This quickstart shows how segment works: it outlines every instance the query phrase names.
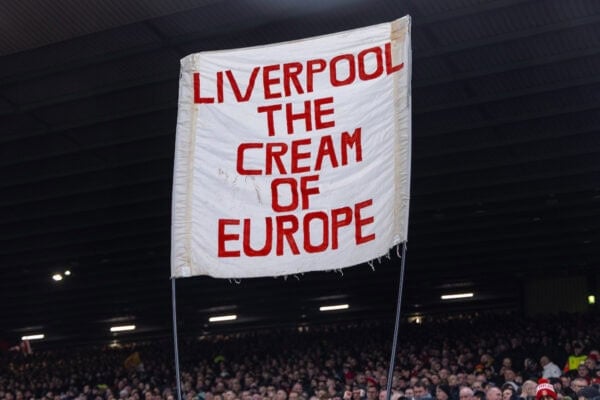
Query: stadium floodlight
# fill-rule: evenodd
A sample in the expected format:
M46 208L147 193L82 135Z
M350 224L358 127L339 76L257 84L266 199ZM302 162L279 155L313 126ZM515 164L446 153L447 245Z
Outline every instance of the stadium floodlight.
M26 340L38 340L46 338L44 334L33 334L31 335L26 335L21 337L21 340L25 341Z
M592 305L595 304L596 300L595 295L589 295L588 298L588 304Z
M349 308L349 305L347 304L341 304L337 305L323 306L319 307L319 311L331 311L347 309Z
M114 326L110 327L110 332L116 332L131 331L136 329L136 326L134 325L123 325L121 326Z
M235 320L237 319L237 315L233 314L231 315L226 315L209 317L209 322L219 322Z
M61 281L63 278L64 277L60 274L54 274L52 277L53 280L56 281Z
M474 294L472 293L459 293L457 294L452 294L442 295L441 298L443 300L450 300L455 299L470 298L474 296Z

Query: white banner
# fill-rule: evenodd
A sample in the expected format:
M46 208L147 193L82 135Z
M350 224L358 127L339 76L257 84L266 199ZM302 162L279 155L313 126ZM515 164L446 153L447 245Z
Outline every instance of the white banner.
M390 248L406 240L409 208L411 117L410 85L411 71L410 20L408 16L391 22L314 38L251 48L196 53L182 58L174 172L172 230L172 277L207 275L223 278L273 276L342 268L362 263L387 254Z

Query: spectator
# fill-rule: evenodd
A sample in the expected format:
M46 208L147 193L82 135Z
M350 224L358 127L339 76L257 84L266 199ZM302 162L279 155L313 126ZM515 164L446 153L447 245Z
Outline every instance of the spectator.
M486 394L486 400L502 400L502 392L499 388L495 386L492 386L487 389Z
M552 362L548 356L545 355L540 358L540 364L543 368L542 373L542 377L547 379L552 378L557 378L561 376L562 372L559 367L559 366Z
M554 389L553 385L551 385L547 379L543 378L538 381L538 385L536 389L536 400L557 400L557 394Z
M438 385L436 389L436 394L435 399L438 400L450 400L451 392L451 388L447 385Z
M535 399L537 391L536 392L537 387L537 383L536 382L531 380L526 380L522 385L521 389L521 393L519 397L523 400L531 400Z
M431 394L428 390L426 385L420 382L418 382L413 386L414 396L415 400L433 400L433 398Z
M577 394L577 399L580 400L599 400L600 398L600 391L595 387L591 386L581 389Z
M575 341L572 346L572 353L568 357L567 361L563 369L564 372L574 374L577 370L580 365L584 363L587 358L587 355L583 354L583 346L581 342Z

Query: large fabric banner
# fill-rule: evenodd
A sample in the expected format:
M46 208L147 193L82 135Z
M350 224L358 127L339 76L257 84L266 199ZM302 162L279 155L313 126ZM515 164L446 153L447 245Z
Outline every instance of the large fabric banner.
M251 48L196 53L181 59L181 69L174 171L172 229L172 277L203 275L225 278L238 278L295 274L309 271L338 269L362 263L387 254L390 248L407 240L409 200L411 141L411 111L410 88L411 71L410 20L408 16L391 22L314 38Z

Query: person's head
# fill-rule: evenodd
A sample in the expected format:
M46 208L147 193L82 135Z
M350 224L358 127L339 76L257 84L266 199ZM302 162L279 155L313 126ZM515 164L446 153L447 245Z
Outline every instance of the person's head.
M510 400L515 393L515 392L512 387L508 386L502 389L502 400Z
M414 394L414 398L418 400L428 395L430 395L429 394L426 387L423 383L419 382L417 382L413 387Z
M506 381L515 381L516 375L513 369L508 368L506 369L505 369L503 373L504 379Z
M589 371L588 367L584 364L580 364L577 369L577 373L578 377L587 378L589 375Z
M496 386L492 386L487 389L486 394L486 400L502 400L502 394L501 390L497 387Z
M548 380L541 378L538 382L536 389L536 394L535 396L536 400L557 400L557 395L552 384L550 384Z
M534 397L536 396L536 392L537 384L535 381L531 380L527 380L522 384L521 389L521 397L526 398Z
M436 400L449 400L450 396L450 387L447 385L438 385L436 388L436 397L435 395Z
M578 393L577 391L577 396L578 400L591 400L600 399L600 391L596 388L592 386L588 386L584 388L582 388Z
M570 387L573 392L577 393L582 389L588 386L588 381L583 378L576 378L571 381Z
M366 392L367 398L369 400L374 400L378 398L379 391L378 390L374 385L369 385L367 388Z
M280 389L278 390L277 391L275 397L276 400L287 400L287 392L281 389Z
M586 359L584 363L584 364L590 371L594 371L597 367L598 363L598 357L594 354L590 354Z
M474 392L477 391L483 391L483 384L481 381L477 380L475 380L471 386L471 388Z
M468 387L462 387L459 392L459 400L473 400L473 393L474 393L472 389Z
M545 355L540 358L540 365L543 367L550 363L550 360L548 356Z

